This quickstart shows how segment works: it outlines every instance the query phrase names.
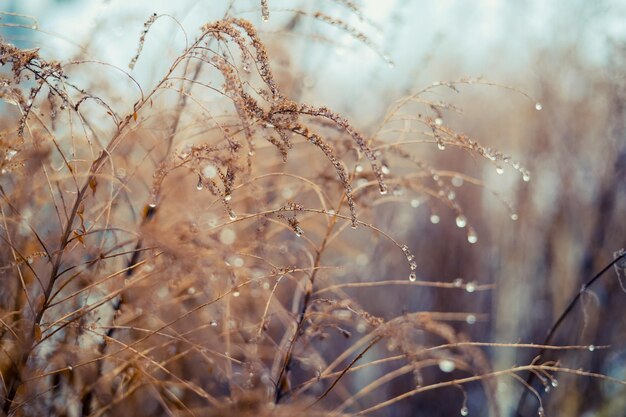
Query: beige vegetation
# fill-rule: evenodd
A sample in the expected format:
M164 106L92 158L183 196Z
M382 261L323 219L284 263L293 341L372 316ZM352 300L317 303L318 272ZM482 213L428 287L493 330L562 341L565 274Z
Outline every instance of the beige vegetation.
M235 13L231 3L223 17L195 29L179 24L188 41L153 84L139 82L135 74L148 50L160 48L150 40L151 30L172 15L156 13L137 25L139 47L125 69L95 59L87 47L70 60L58 61L44 49L15 46L9 37L0 38L0 279L0 388L3 412L8 415L105 416L462 415L614 415L623 404L625 380L623 341L624 224L626 159L623 45L614 45L615 59L601 71L573 53L543 59L549 75L554 62L570 62L570 75L591 85L573 101L568 85L547 76L534 92L481 77L429 82L401 98L380 96L389 106L372 127L370 114L360 118L358 102L345 115L312 99L300 70L288 60L294 35L341 48L340 40L298 30L302 20L350 37L387 66L394 60L370 35L324 6L284 10L277 2L248 3L253 12ZM0 11L0 26L28 31L43 30L33 18ZM385 24L363 14L358 1L333 2L371 31ZM269 29L275 9L294 16L287 25ZM476 104L494 100L490 118ZM494 137L506 134L511 139L495 145Z

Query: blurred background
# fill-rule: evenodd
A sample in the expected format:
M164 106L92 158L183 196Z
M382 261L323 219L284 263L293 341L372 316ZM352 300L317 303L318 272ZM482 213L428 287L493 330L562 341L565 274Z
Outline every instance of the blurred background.
M463 111L442 114L444 123L486 145L506 152L530 171L529 183L516 170L505 167L504 172L459 150L440 151L430 142L413 149L433 168L465 173L484 182L479 186L460 181L455 196L479 239L471 246L464 231L455 225L455 212L433 199L402 197L374 209L375 224L411 247L418 261L418 279L494 284L494 290L482 292L413 288L391 294L360 290L354 294L367 311L388 318L415 311L458 312L468 316L451 324L477 342L542 342L548 330L583 284L614 259L613 254L626 244L626 3L617 0L501 1L356 1L360 16L343 1L269 1L271 20L262 23L258 2L197 1L10 0L2 2L2 10L25 16L2 15L2 22L17 24L0 28L1 35L21 48L40 47L44 58L69 60L86 50L91 58L126 68L135 52L143 23L153 12L172 16L155 24L146 41L146 47L132 75L144 86L159 78L202 24L230 13L256 22L271 54L277 61L277 79L303 102L331 107L367 134L375 133L389 107L401 97L434 83L470 78L484 81L458 86L459 92L439 90L429 98L450 103ZM626 322L623 317L626 294L612 269L583 294L552 342L556 344L611 345L610 349L548 355L570 369L582 368L626 381ZM546 392L538 383L547 416L623 416L626 405L625 387L589 378L558 375L558 387ZM400 255L385 255L385 246L374 241L360 242L350 267L366 280L407 276ZM458 392L449 388L412 397L379 415L412 415L447 416L459 414ZM531 362L538 351L493 347L487 351L494 370ZM369 46L342 30L293 12L294 8L313 13L318 10L346 21L371 39ZM506 415L513 415L522 386L513 379L501 379L497 387L497 400ZM470 414L486 414L481 385L467 385ZM389 385L389 394L406 391L407 379ZM525 415L537 414L537 400L529 397Z

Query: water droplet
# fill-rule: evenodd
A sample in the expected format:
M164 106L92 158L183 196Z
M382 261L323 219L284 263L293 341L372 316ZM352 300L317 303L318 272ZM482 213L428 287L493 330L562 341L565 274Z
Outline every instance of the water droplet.
M411 282L415 282L417 278L416 274L415 272L411 272L409 275L409 279Z
M468 314L466 317L466 323L471 325L476 323L477 319L475 315L473 314Z
M200 175L198 178L197 186L196 184L196 189L199 191L203 189L203 183L202 178Z
M237 214L233 211L231 210L229 213L229 218L232 222L233 221L237 219Z
M211 319L210 324L212 327L216 327L218 324L216 320L212 320Z
M465 216L463 215L458 215L456 218L456 223L457 227L462 228L464 228L467 224L467 220Z
M458 278L453 281L453 285L458 288L460 288L463 284L463 280L462 278Z
M226 245L230 245L235 242L236 238L236 232L231 229L227 228L225 229L224 229L220 232L219 237L220 242Z
M409 261L409 262L413 260L414 259L414 255L412 254L408 254L407 257L407 261Z
M468 293L473 293L476 289L476 285L475 283L470 281L470 282L467 283L465 289Z
M388 175L390 172L390 170L388 166L386 165L382 165L381 168L382 173L386 175Z
M148 204L150 208L156 208L157 204L156 202L152 201Z
M430 222L433 224L438 224L440 221L440 217L438 215L434 214L433 213L430 217Z
M224 200L226 201L230 201L232 199L232 195L231 194L228 194L224 195Z
M410 265L410 269L413 271L417 269L417 264L415 262L411 262Z
M519 217L518 214L514 213L512 213L510 217L512 218L510 219L514 221L518 220Z
M452 185L456 187L460 187L462 186L464 182L463 178L462 178L458 176L454 176L451 180Z
M438 141L437 144L438 149L443 151L444 150L446 149L445 144L442 142Z
M552 379L551 382L552 387L556 388L557 386L558 388L558 381L556 379Z
M588 350L591 352L595 351L596 348L595 345L591 344L593 345L589 345L588 348Z
M451 190L449 191L447 196L449 200L454 200L456 197L456 193L453 191Z
M384 188L380 188L379 191L381 195L385 195L389 192L388 191L386 187Z
M465 406L463 406L460 410L460 415L465 417L469 415L469 411L467 407Z
M544 391L545 393L549 393L550 389L550 385L545 385L544 387Z
M478 237L476 233L473 229L470 229L468 232L467 239L470 244L474 244L478 241Z
M499 166L497 166L496 169L496 173L499 174L503 174L504 172L504 171L503 167Z
M418 199L412 199L410 202L411 207L416 208L420 206L421 205L421 201Z
M193 287L189 287L187 290L187 294L192 295L196 293L196 289Z
M434 122L438 126L442 126L443 124L443 119L439 117L437 117Z
M438 365L441 371L447 373L449 373L454 371L456 367L454 361L448 359L444 359L440 361L439 361Z
M543 109L543 105L541 103L537 102L535 105L535 109L538 111L542 110Z
M364 169L362 165L358 164L355 167L355 172L360 173L364 171Z
M67 368L67 370L71 372L72 370L73 372L73 367L70 365L68 365Z
M526 182L530 181L530 174L528 172L524 172L522 178L524 182Z
M538 409L538 416L541 417L545 417L545 415L544 408L540 406Z
M240 296L240 292L237 288L236 290L234 290L232 294L234 298L235 297L239 297Z

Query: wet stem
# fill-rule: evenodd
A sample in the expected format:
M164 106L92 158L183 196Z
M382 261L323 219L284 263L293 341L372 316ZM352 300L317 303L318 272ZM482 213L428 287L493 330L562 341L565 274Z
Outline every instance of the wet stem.
M274 400L277 405L284 395L283 388L289 385L282 383L284 378L288 378L287 373L290 370L293 357L293 350L300 335L303 334L304 320L313 292L315 279L321 259L329 238L337 222L338 217L332 216L328 225L322 242L316 251L316 255L312 269L311 276L307 284L306 291L301 308L296 321L296 328L294 333L290 338L284 360L277 377L275 380L275 396ZM347 197L344 191L338 206L337 213L339 210L345 202Z

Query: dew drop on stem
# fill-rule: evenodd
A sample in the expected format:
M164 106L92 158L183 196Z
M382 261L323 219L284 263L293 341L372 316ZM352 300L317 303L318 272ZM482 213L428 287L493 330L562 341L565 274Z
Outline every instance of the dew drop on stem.
M474 244L478 241L478 237L476 233L473 229L469 229L467 237L467 239L470 244Z
M462 228L464 228L467 224L467 220L465 216L463 215L458 215L456 218L456 223L457 227Z

